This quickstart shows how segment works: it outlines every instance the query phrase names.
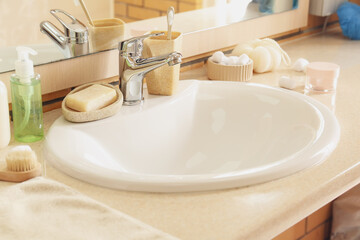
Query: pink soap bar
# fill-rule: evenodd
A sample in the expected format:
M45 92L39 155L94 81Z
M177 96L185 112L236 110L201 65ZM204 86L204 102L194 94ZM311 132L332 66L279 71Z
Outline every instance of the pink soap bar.
M332 63L324 62L312 62L307 65L306 74L307 78L306 79L306 87L308 90L312 90L326 92L332 91L336 90L337 82L337 80L339 76L340 70L340 66L336 64Z

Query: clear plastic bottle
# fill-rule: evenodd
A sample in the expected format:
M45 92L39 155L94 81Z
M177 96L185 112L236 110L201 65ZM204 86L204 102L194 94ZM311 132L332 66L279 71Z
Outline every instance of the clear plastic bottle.
M15 140L19 142L33 142L41 140L44 136L43 125L43 120L42 101L41 92L40 75L33 73L33 62L29 59L28 54L37 54L34 50L24 47L18 47L17 49L19 57L15 64L15 72L17 73L11 75L10 83L11 83L12 108L14 127L14 132Z
M275 0L260 0L259 3L260 3L259 8L260 12L272 13L273 12L272 8L273 2Z
M7 89L5 85L1 80L0 83L0 149L6 147L9 143L11 137L10 130L9 115L8 100Z

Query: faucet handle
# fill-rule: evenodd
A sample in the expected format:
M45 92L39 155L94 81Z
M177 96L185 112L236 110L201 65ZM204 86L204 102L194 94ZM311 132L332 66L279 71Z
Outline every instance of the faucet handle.
M119 43L119 47L120 55L124 56L128 56L133 58L134 59L140 58L142 54L143 47L143 43L144 39L151 37L164 35L165 33L163 32L159 32L161 33L153 33L144 35L126 40Z
M77 43L83 43L88 41L88 30L86 26L80 21L73 16L66 12L62 10L58 9L53 9L49 11L61 24L63 27L65 36L70 38L70 40L74 41ZM65 21L58 16L58 14L62 14L69 18L72 21Z

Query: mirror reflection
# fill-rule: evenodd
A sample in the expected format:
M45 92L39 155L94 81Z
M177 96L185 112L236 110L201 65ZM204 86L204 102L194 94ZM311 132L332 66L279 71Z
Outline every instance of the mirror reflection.
M32 58L35 65L39 65L114 48L120 40L145 33L138 27L150 25L145 19L154 18L160 23L154 30L165 30L167 9L171 6L175 8L174 30L179 30L179 25L186 26L187 32L198 31L205 28L217 27L266 15L290 10L297 7L297 0L131 0L83 0L93 23L92 27L82 7L75 4L78 0L14 0L10 1L0 0L0 73L14 70L14 62L17 58L15 47L21 45L33 48L39 53ZM190 22L176 22L176 17L182 14L194 17Z

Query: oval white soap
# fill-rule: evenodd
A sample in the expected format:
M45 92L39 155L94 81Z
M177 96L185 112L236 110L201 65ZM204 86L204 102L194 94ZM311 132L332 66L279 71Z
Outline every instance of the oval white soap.
M65 103L67 107L80 112L85 112L97 110L107 106L112 103L116 101L117 97L116 91L112 88L102 85L98 84L94 84L80 91L74 93L67 96Z

